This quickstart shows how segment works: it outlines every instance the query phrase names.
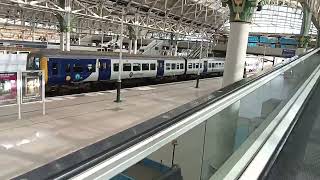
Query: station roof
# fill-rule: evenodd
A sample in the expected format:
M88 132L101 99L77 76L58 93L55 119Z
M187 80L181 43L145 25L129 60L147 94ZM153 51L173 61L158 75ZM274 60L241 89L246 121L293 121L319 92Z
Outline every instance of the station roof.
M125 11L124 21L125 25L133 27L141 36L150 31L186 35L190 35L201 32L206 32L206 34L213 34L223 32L223 28L228 20L229 16L229 9L222 6L221 0L89 0L1 0L0 5L0 18L6 20L1 24L16 24L24 26L48 29L58 32L58 20L56 16L58 14L63 15L69 11L71 14L73 33L80 33L95 34L95 32L102 33L109 33L107 32L119 33L119 25L121 22L121 11ZM313 21L316 27L319 28L319 20L320 2L317 0L266 0L265 2L269 5L279 6L293 8L301 10L304 5L313 11ZM70 6L65 6L65 2L70 2Z

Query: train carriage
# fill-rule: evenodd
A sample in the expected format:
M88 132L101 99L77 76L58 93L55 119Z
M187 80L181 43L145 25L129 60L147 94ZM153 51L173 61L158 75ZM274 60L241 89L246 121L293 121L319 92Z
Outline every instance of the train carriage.
M51 86L57 86L75 84L84 84L90 82L98 82L115 81L118 79L119 71L119 56L117 53L93 52L83 52L79 51L65 52L49 50L45 50L28 54L27 63L27 70L43 70L45 73L46 85ZM209 58L200 60L200 64L198 59L187 59L176 57L157 57L133 55L128 55L124 54L122 61L121 79L130 80L128 79L157 78L163 78L190 75L197 75L199 69L201 75L206 75L223 71L224 62Z

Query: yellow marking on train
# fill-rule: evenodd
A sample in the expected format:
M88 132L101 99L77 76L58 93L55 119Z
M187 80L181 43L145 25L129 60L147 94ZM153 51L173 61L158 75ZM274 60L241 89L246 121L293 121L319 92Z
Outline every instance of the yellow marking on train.
M41 57L40 62L40 69L44 71L45 81L46 85L48 82L48 61L47 57Z

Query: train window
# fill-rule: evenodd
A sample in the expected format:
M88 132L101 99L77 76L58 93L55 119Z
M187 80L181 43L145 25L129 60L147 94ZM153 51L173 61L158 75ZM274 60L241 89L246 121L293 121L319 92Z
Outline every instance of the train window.
M27 69L28 69L32 70L33 68L33 63L34 57L32 56L28 58L27 63Z
M95 65L96 64L88 64L87 67L88 72L96 72Z
M166 70L170 70L171 68L171 64L170 63L166 63Z
M35 66L34 69L39 70L40 68L40 58L38 57L36 57L34 61L35 64L33 65Z
M196 69L200 68L199 67L199 63L196 63L195 66Z
M142 70L144 71L148 71L149 69L149 64L142 64Z
M178 63L177 65L177 69L180 69L180 65Z
M192 63L189 63L188 66L189 69L192 69Z
M133 63L133 71L140 71L141 69L141 64L139 63Z
M156 70L156 64L152 63L151 65L150 63L150 70Z
M53 63L52 66L52 73L53 75L57 75L58 73L58 64L57 63Z
M66 64L65 71L66 73L70 73L71 71L71 65L70 64Z
M79 64L74 64L73 68L74 72L82 72L83 71L83 67Z
M171 64L171 69L174 70L176 69L176 64L174 63Z
M200 68L202 68L202 63L200 63Z
M184 64L182 62L180 65L180 69L184 69Z
M211 68L212 64L210 63L209 62L208 67Z
M194 62L193 64L193 69L197 68L196 67L196 64Z
M131 71L131 64L129 63L124 63L123 66L123 71Z
M114 72L118 72L119 70L119 63L114 63L113 66L113 70Z

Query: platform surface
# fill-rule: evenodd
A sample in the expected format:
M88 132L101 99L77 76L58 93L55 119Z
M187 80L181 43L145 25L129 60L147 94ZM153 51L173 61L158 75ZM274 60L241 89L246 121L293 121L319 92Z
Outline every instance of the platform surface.
M17 107L0 107L0 179L5 179L12 178L48 163L84 147L115 134L186 103L199 97L213 92L221 87L222 78L212 78L200 80L200 89L194 88L196 81L189 81L149 86L131 88L122 90L123 103L114 103L116 90L57 97L51 97L46 99L46 115L42 116L42 104L38 103L25 105L22 106L22 120L18 120Z

